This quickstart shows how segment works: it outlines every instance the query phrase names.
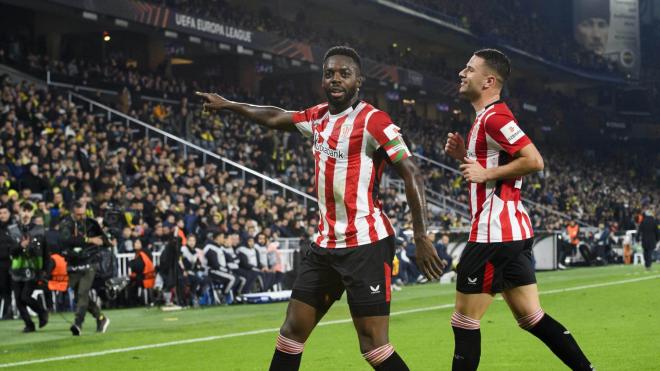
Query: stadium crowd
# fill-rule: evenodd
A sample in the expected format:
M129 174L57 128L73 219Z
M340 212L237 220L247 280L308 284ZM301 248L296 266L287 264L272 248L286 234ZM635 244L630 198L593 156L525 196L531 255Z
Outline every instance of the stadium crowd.
M124 127L71 105L60 95L24 83L12 84L3 78L1 100L3 106L2 117L0 180L0 202L17 216L24 201L30 201L34 204L35 222L49 230L57 230L59 222L72 212L70 206L76 200L85 204L89 217L103 216L115 240L117 253L144 251L161 253L174 239L183 238L180 272L190 284L198 289L211 281L195 279L210 270L220 270L233 277L218 279L219 284L225 279L242 284L233 288L236 294L256 290L268 290L282 279L282 263L277 255L277 237L302 237L308 233L306 225L316 223L302 203L263 193L254 179L243 180L213 164L201 164L201 157L191 156L186 157L161 141L149 139ZM211 245L225 248L226 255L209 259L208 254ZM48 244L57 252L59 243ZM111 223L109 215L115 212L115 221Z
M136 303L139 288L159 287L162 302L189 305L212 301L231 302L242 293L271 289L285 280L282 258L277 247L278 238L310 239L317 223L315 206L265 190L259 180L228 169L153 136L146 138L145 133L70 104L59 91L2 79L0 126L0 203L18 215L25 200L35 203L35 221L57 236L59 222L71 212L71 203L81 200L92 218L119 214L118 222L108 223L116 253L138 253L131 264L136 274L131 285L129 302ZM164 73L137 70L120 59L110 59L106 65L73 60L61 63L31 53L25 60L0 47L0 62L26 63L30 69L40 71L48 69L92 87L108 87L121 91L114 103L120 111L270 176L307 193L313 193L312 159L302 137L295 133L281 135L267 131L236 116L203 112L186 97L199 88L218 91L233 99L297 109L317 103L316 97L285 81L265 96L255 96L230 86L205 82L205 86ZM528 178L526 195L544 207L529 205L535 230L563 230L567 220L556 211L591 224L611 223L614 228L633 228L636 214L650 205L657 205L657 171L654 158L600 150L588 144L576 155L575 147L580 141L570 135L576 118L595 114L573 99L548 91L537 113L524 109L525 102L542 100L522 88L510 104L532 136L538 137L546 162L545 171ZM442 149L447 132L465 132L470 125L466 114L451 112L436 120L425 120L406 105L390 113L410 140L412 151L450 165ZM466 204L468 200L461 175L424 164L428 188ZM393 188L381 189L384 208L400 231L411 228L405 198ZM402 283L418 281L419 274L414 265L414 246L403 239L398 250ZM465 226L465 221L451 211L432 215L432 223L444 232ZM131 94L146 93L180 99L178 104L132 101ZM437 236L438 250L446 254L446 238ZM220 291L218 298L208 299L211 286ZM52 252L58 253L58 244L54 241ZM151 267L160 274L153 280ZM607 160L611 166L597 165Z
M657 174L654 154L629 156L624 149L616 153L609 145L613 140L598 130L575 129L573 123L588 120L605 120L602 114L571 98L557 92L547 91L542 94L532 92L524 86L512 87L515 97L507 100L529 133L537 138L547 165L544 172L528 179L532 188L527 197L544 207L533 206L533 224L537 229L560 230L567 218L556 211L595 226L602 222L633 228L632 217L646 206L656 204L653 190ZM182 137L256 170L262 171L292 186L311 192L309 169L312 163L299 135L280 136L246 123L241 118L226 114L210 115L201 112L186 96L197 90L219 91L229 98L259 104L269 104L295 110L316 104L315 94L283 81L268 94L257 96L242 91L230 85L208 81L203 84L173 77L163 79L159 71L150 72L135 69L119 58L111 58L106 66L74 60L67 62L49 60L43 56L28 54L29 68L38 71L52 70L70 81L96 87L105 87L121 91L117 109ZM444 138L449 131L464 133L470 125L466 114L446 114L438 120L426 120L418 116L411 107L402 106L399 112L389 112L412 142L414 152L449 165L453 160L445 156L442 142L434 138ZM467 204L467 193L461 185L461 177L456 174L430 166L427 173L427 179L432 189ZM161 97L180 98L180 104L152 104L133 102L130 97L138 94L150 94ZM444 225L462 227L461 218L453 213L440 215ZM608 167L596 166L596 161L608 158L613 165ZM544 102L532 111L525 109L528 102ZM573 154L576 146L583 148L582 156L576 158ZM385 192L388 201L405 202L399 200ZM438 134L433 136L424 135L430 131ZM399 213L404 221L406 213Z
M285 82L264 96L255 96L226 84L205 81L203 85L194 80L185 80L159 70L150 72L135 68L121 58L110 58L106 64L72 60L66 62L50 60L44 56L27 53L25 60L31 71L52 71L65 80L92 86L121 90L118 109L213 150L217 149L221 155L273 176L295 187L311 190L310 177L307 171L310 161L298 135L282 137L242 123L242 119L228 115L203 116L187 99L191 92L198 90L218 91L230 98L262 104L271 104L291 109L297 109L315 104L314 93L303 91ZM623 153L615 153L606 145L612 141L597 130L575 129L573 123L583 121L584 117L604 119L601 113L589 108L581 102L556 92L536 92L523 86L514 86L515 97L507 100L529 133L537 139L546 158L547 170L528 180L532 186L531 200L548 206L534 209L536 227L551 230L560 229L563 217L548 210L559 211L592 225L602 222L623 224L630 229L633 214L647 205L657 203L651 188L656 185L657 174L652 156L627 156ZM438 120L423 120L409 107L403 106L399 112L389 112L412 141L415 152L450 165L454 161L444 156L441 142L433 138L444 138L449 131L465 132L470 125L466 114L446 114ZM457 201L466 203L467 195L457 175L431 168L428 179L432 189L456 197ZM138 94L181 99L181 105L150 105L132 101L131 97ZM611 158L613 166L602 168L591 165L596 159ZM452 221L449 225L460 226L460 218L455 215L444 215L443 219ZM5 59L16 64L24 60L18 55L7 55ZM525 108L528 102L544 102L530 111ZM574 158L574 145L584 149L580 157ZM597 203L592 203L592 194L600 195ZM423 135L429 130L437 132L438 136Z

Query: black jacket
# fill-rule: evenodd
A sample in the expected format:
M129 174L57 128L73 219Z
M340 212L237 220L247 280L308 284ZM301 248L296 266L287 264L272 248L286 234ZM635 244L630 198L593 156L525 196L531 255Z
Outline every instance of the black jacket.
M8 223L0 223L0 269L4 270L8 270L11 264L10 254L13 249L19 245L11 236L8 229L9 225Z
M659 234L657 222L655 218L651 216L645 215L643 220L640 224L638 230L638 234L642 242L643 249L654 249L659 238Z
M8 227L9 234L19 245L22 238L28 236L32 239L38 240L39 247L35 250L31 245L32 252L38 252L44 263L43 270L48 272L53 268L50 264L50 250L45 237L45 229L43 226L37 225L31 222L28 224L22 224L19 222Z
M67 261L69 270L77 270L87 268L98 262L98 253L100 247L89 243L85 242L86 238L97 237L103 237L107 244L107 239L101 227L97 221L86 216L82 222L75 221L70 215L60 224L60 241L62 249L62 254Z

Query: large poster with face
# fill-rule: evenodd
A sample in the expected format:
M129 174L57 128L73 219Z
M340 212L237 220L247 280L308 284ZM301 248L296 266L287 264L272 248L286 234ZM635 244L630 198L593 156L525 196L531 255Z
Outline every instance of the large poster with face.
M639 74L640 61L639 18L639 0L573 0L574 10L574 33L575 39L584 53L591 53L600 56L613 63L621 71L633 78L637 78Z

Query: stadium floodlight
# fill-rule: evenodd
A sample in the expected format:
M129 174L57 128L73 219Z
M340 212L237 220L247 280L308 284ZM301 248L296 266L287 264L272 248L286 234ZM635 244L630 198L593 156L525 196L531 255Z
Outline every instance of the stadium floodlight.
M103 33L103 41L105 42L109 42L111 40L111 36L110 36L109 32L105 31Z

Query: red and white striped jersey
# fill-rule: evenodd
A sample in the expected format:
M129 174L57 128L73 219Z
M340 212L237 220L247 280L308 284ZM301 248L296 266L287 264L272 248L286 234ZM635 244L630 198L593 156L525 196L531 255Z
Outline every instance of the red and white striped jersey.
M470 205L472 221L469 241L484 243L503 242L523 240L533 237L533 231L529 216L521 201L522 176L514 179L498 180L479 184L470 182ZM478 162L485 168L492 168L504 165L512 160L514 154L529 144L530 140L518 125L517 121L505 103L499 101L489 105L483 110L478 112L474 123L467 137L467 157Z
M313 137L313 152L315 160L315 184L318 201L320 217L318 231L315 237L315 243L321 247L330 248L345 248L374 243L394 234L392 224L382 210L381 203L377 196L379 183L387 158L394 163L412 155L401 138L398 127L393 124L388 114L379 110L367 103L360 101L344 111L335 115L330 114L327 102L293 114L293 123L305 137Z

